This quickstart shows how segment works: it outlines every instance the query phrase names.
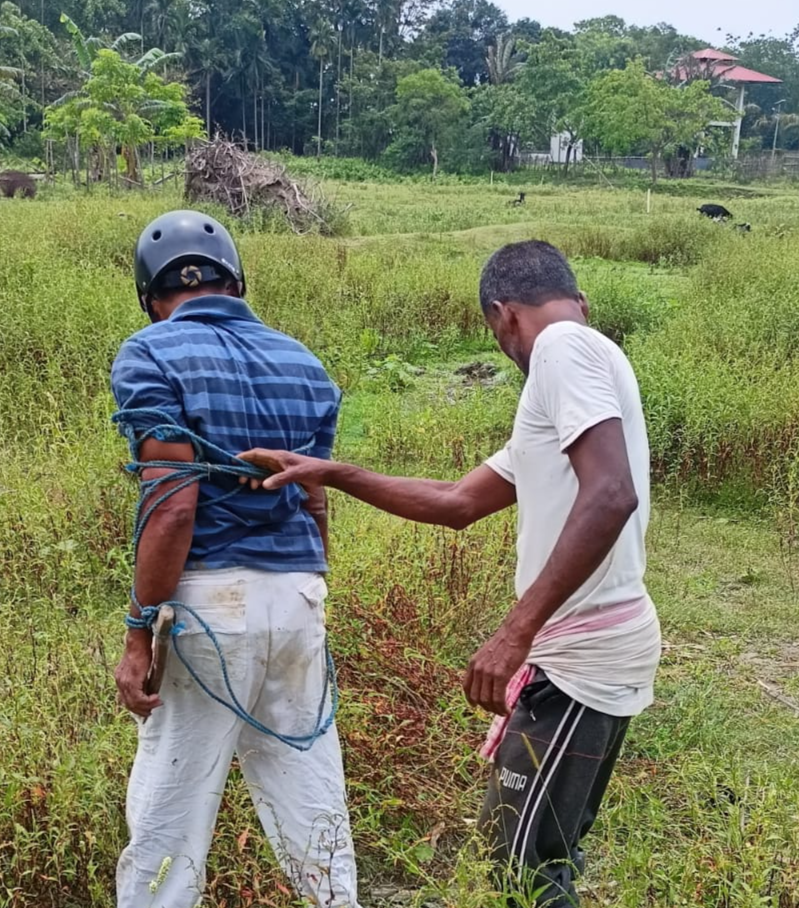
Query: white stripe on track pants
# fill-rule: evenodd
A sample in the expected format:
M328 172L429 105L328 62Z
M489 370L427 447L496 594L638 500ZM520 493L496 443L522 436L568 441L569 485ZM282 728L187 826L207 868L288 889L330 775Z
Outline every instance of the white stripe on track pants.
M341 751L335 726L317 740L308 752L299 752L251 728L203 693L174 653L170 653L160 695L163 703L139 729L138 748L128 787L126 814L131 838L120 859L117 871L118 908L193 908L201 902L205 881L205 863L232 758L236 753L265 833L292 884L311 905L333 908L358 908L356 870L346 801ZM242 705L265 725L283 734L306 735L314 728L324 681L324 601L328 589L320 574L277 573L238 569L186 572L174 597L195 609L215 632L227 661L231 684ZM178 645L192 667L216 694L223 694L218 658L210 640L191 616L179 609L177 618L186 624ZM172 859L165 878L154 894L150 888L166 858Z

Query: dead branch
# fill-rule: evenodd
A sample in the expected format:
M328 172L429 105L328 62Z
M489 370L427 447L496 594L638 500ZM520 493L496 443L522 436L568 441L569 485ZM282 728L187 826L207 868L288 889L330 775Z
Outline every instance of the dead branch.
M250 153L234 142L218 134L212 141L198 143L190 150L186 159L185 184L186 197L191 202L211 202L224 206L233 216L250 217L257 211L280 212L295 233L304 234L314 229L326 234L335 233L335 221L340 221L344 213L336 210L312 189L307 188L290 177L284 166L263 156Z
M796 716L799 717L799 703L789 698L770 685L758 679L757 684L771 697L793 711Z

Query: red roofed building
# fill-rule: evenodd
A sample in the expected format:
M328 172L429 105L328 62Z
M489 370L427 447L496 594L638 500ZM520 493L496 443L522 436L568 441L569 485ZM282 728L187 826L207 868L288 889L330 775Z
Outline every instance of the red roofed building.
M721 126L733 127L732 157L737 159L740 142L741 125L744 108L746 85L768 83L779 84L782 80L755 71L742 66L738 62L738 58L712 48L708 48L691 53L683 58L671 71L672 77L684 82L700 79L739 87L734 107L738 115L732 123L718 122L708 125Z
M697 60L708 61L730 61L735 60L738 58L712 48L706 48L706 49L693 52L688 56Z

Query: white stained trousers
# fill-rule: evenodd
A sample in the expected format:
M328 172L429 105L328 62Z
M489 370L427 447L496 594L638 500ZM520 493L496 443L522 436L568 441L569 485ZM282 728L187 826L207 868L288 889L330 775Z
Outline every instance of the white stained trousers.
M265 833L288 878L308 904L328 908L358 908L356 870L346 801L341 751L335 726L315 741L310 751L300 752L251 728L201 690L172 650L160 692L163 703L139 729L138 748L127 792L127 818L131 839L121 856L117 871L118 908L194 908L201 903L205 882L205 863L232 758L236 754ZM327 588L321 574L277 573L238 569L186 572L174 598L191 606L213 630L226 658L231 684L241 704L263 724L285 735L306 735L314 729L326 673L324 607ZM209 637L184 609L176 617L186 625L178 640L179 649L205 684L225 699L218 657Z

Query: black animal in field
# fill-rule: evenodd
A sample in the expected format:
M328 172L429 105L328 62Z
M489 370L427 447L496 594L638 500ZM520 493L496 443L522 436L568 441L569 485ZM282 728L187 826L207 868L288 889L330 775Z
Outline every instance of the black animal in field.
M0 173L0 194L7 198L14 198L18 193L27 198L31 198L35 197L37 189L36 182L27 174L19 171L10 170Z
M703 205L696 210L701 214L719 223L727 222L733 217L732 213L722 205L709 203ZM744 233L751 232L751 225L748 223L733 224L733 229L739 232Z
M732 218L732 213L722 205L710 203L712 204L704 204L697 209L698 212L704 216L717 221L724 221Z
M526 193L520 191L518 196L519 197L508 202L509 205L517 207L524 204L526 197Z

